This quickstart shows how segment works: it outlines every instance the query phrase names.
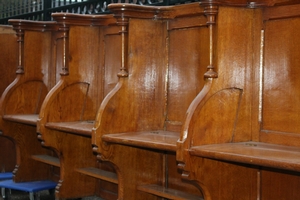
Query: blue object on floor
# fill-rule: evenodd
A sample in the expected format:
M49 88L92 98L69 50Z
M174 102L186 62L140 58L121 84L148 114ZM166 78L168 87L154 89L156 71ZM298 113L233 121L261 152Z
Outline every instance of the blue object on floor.
M3 173L0 173L0 180L12 179L13 175L11 172L7 172Z
M7 172L5 173L0 173L0 181L7 180L8 179L12 179L13 177L13 176L12 172ZM1 193L4 200L6 197L5 192L5 188L0 187L1 189Z
M40 191L53 189L56 187L57 183L52 181L47 180L43 181L22 182L15 183L12 179L11 179L9 180L0 181L0 188L4 188L18 190L20 191L29 192L30 196L30 200L34 200L34 192L38 192Z

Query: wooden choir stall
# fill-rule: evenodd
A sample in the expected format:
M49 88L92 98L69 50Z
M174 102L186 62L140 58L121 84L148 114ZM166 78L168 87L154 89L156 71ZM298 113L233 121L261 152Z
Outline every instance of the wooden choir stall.
M39 116L37 130L39 139L43 145L52 149L57 153L58 158L47 155L37 154L32 157L36 160L60 168L60 175L58 184L56 188L56 197L61 199L70 198L76 198L96 195L106 199L116 199L117 185L117 179L114 174L111 166L102 162L98 162L92 150L91 141L92 130L98 109L103 99L106 95L117 83L117 76L113 76L117 73L120 63L120 58L118 50L121 48L119 29L116 25L116 21L112 14L102 15L84 15L64 13L54 13L52 16L59 26L59 34L62 38L57 45L57 52L60 57L57 57L57 64L60 68L60 78L57 84L48 94L43 102Z
M115 88L106 96L101 105L96 119L92 137L94 149L99 160L112 163L118 176L118 199L202 199L202 194L192 181L181 181L181 174L177 171L176 154L176 143L179 138L181 127L184 121L185 113L192 101L200 91L204 83L203 78L199 78L206 70L206 65L209 59L209 40L201 39L209 37L206 25L207 20L199 3L178 6L162 7L145 7L129 4L112 4L108 7L122 27L122 61L118 75L119 81Z
M179 169L183 170L182 177L187 180L196 182L201 189L205 200L225 199L246 200L254 199L265 200L276 199L280 200L299 199L300 171L299 108L298 109L300 84L298 78L299 73L300 39L300 5L295 1L265 1L256 3L249 3L247 7L236 7L226 4L222 5L212 2L203 4L205 9L215 8L214 16L215 22L211 26L212 59L208 66L214 66L217 77L205 77L205 85L188 109L177 146L176 155Z
M113 3L108 6L111 14L95 15L85 15L65 13L52 13L54 22L36 22L21 20L10 20L18 37L18 61L17 78L5 89L0 102L0 128L2 135L11 139L16 144L17 166L14 171L14 181L25 181L50 179L58 182L55 199L69 199L95 195L104 199L133 200L156 200L160 199L191 200L283 200L300 199L300 122L300 91L300 8L300 2L291 0L260 0L253 2L242 0L221 1L212 0L171 6L145 6L123 3Z
M36 124L41 105L48 91L56 84L55 51L55 33L57 27L55 22L38 22L23 20L10 20L17 37L16 42L18 48L16 52L16 79L6 88L1 97L0 104L0 129L2 132L1 136L6 137L13 141L16 151L16 165L13 171L14 175L14 181L19 182L50 179L55 180L55 169L49 167L32 159L31 155L41 152L51 155L54 153L50 150L42 147L36 136Z
M14 31L12 26L5 25L1 25L0 28L0 47L1 45L0 54L0 96L4 92L5 88L14 80L17 63L17 55L16 53L18 48L16 40L16 32ZM12 172L15 166L16 162L15 150L14 146L13 141L8 138L0 137L0 142L1 146L0 151L0 172Z

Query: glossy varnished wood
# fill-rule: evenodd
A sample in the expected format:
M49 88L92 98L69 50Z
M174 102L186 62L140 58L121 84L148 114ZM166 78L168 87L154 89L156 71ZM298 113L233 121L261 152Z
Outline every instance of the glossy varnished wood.
M0 32L1 36L0 40L1 50L1 55L0 60L1 58L0 69L1 70L0 77L1 81L0 90L0 94L2 94L7 86L14 80L17 63L17 53L16 53L18 48L16 40L17 40L16 32L14 31L12 26L9 26L4 25L0 26Z
M77 121L73 122L50 122L45 125L45 127L50 129L57 130L64 132L69 132L75 134L91 137L92 131L93 126L94 128L94 121Z
M25 181L51 179L56 180L51 168L44 165L31 159L31 155L37 152L52 155L52 151L42 147L36 138L36 117L40 109L41 104L44 98L47 93L55 83L55 77L56 71L54 59L55 59L55 48L51 48L55 45L55 33L57 27L55 22L38 22L22 20L10 20L17 37L16 42L18 49L15 53L17 57L15 66L11 66L15 69L16 74L15 79L5 90L1 98L0 105L1 109L0 126L4 136L10 138L15 144L17 153L16 166L14 170L14 180L18 182Z
M183 128L180 134L180 139L177 143L177 158L179 169L183 170L182 177L189 180L195 180L202 189L205 199L297 199L300 195L297 189L299 185L299 161L298 157L299 147L297 104L298 86L297 76L299 47L299 4L288 2L263 2L262 8L252 9L242 7L218 6L217 22L215 27L216 33L214 40L217 44L213 53L215 66L218 77L214 79L206 79L205 85L193 103L189 107ZM236 30L240 30L237 35Z
M0 96L4 92L5 88L14 80L17 63L17 53L16 55L17 49L16 34L12 26L1 25L0 28L0 48L1 46L0 55L0 81L1 79L0 86ZM1 146L0 153L0 161L1 171L10 172L14 169L16 162L16 152L15 147L12 141L8 138L0 137L0 142Z
M203 10L197 3L182 6L166 7L152 7L127 4L111 4L109 8L126 31L122 43L126 49L121 53L124 58L124 62L119 73L119 81L115 88L106 97L100 107L92 137L94 147L94 151L98 153L98 158L112 163L118 175L119 199L159 199L163 197L169 198L168 192L176 194L177 189L194 195L201 199L201 192L192 184L187 181L183 183L176 167L175 153L176 145L186 110L203 85L203 79L199 78L206 70L208 59L208 43L204 38L209 38L206 26L206 18ZM161 189L148 189L139 185L155 185ZM179 191L175 199L181 199Z
M11 121L21 123L35 126L37 122L38 118L38 115L37 114L25 115L27 114L22 115L24 114L20 115L7 115L3 116L3 120L4 119L8 121Z
M228 143L220 144L204 145L193 147L189 150L190 154L196 156L220 160L256 165L281 169L296 171L300 172L300 163L299 159L300 149L299 147L294 147L267 143L257 142L244 142L240 143Z
M118 71L118 65L121 60L114 58L119 54L114 52L120 48L119 30L116 27L116 21L112 15L85 15L66 13L54 13L52 16L59 26L59 38L57 42L57 64L60 68L60 74L59 81L46 97L39 114L37 133L42 145L53 149L58 153L60 172L59 183L56 189L56 199L75 198L97 195L103 197L109 194L111 198L115 200L117 191L110 186L116 184L116 180L108 177L104 171L111 168L111 167L97 161L97 157L93 154L91 146L91 136L97 111L101 102L105 96L117 82L117 76L110 75ZM52 165L57 165L42 155L36 155L36 160ZM113 183L108 183L111 179ZM100 191L107 191L103 193Z
M177 132L163 131L157 131L153 131L131 132L105 135L102 137L103 141L113 143L123 144L128 145L140 147L151 148L161 150L172 151L176 152L176 143L179 137L179 133Z

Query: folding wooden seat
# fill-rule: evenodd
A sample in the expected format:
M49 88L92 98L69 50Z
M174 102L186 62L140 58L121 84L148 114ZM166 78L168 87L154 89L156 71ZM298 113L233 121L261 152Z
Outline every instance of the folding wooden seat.
M115 88L107 95L100 107L92 137L93 147L99 160L112 163L118 176L118 199L202 199L202 193L193 182L182 180L181 173L177 170L176 153L176 143L179 138L180 132L183 125L186 111L193 100L204 85L203 75L209 62L209 35L205 10L196 3L183 5L164 7L141 6L129 4L110 4L109 9L115 15L122 31L122 63L119 74L119 81Z
M120 61L121 38L119 33L119 29L116 25L116 21L113 15L85 15L65 13L55 13L51 15L59 25L59 34L61 38L57 43L57 64L61 69L60 80L48 94L42 105L38 122L38 137L41 141L42 145L50 148L57 152L58 158L40 154L35 155L34 159L50 166L55 166L60 168L59 184L56 188L56 199L75 198L97 195L105 199L116 199L116 187L117 179L114 177L113 168L109 165L97 161L96 157L93 153L91 143L91 136L97 112L101 102L109 91L116 85L118 78L116 74L119 69Z
M36 137L36 124L41 104L47 93L56 83L56 64L54 61L55 55L55 33L57 26L55 22L38 22L22 20L9 20L17 34L18 51L17 49L17 62L16 77L14 81L7 87L2 95L0 102L0 128L2 135L9 138L13 141L16 148L16 166L13 172L14 176L14 181L19 182L49 179L55 180L55 176L53 173L53 168L35 161L30 157L34 154L41 153L52 155L52 151L42 147Z
M213 61L211 65L215 66L218 77L213 79L206 78L205 85L197 97L189 107L177 146L177 158L179 169L183 170L182 176L187 180L196 182L202 189L205 200L226 199L242 200L257 199L300 199L300 193L298 189L300 185L299 166L300 160L299 121L299 82L297 78L299 74L300 34L300 5L294 1L287 1L283 4L278 1L266 1L259 4L252 3L251 5L242 4L238 6L229 2L223 5L213 1L202 6L216 7L215 18L215 23L212 27L211 37Z

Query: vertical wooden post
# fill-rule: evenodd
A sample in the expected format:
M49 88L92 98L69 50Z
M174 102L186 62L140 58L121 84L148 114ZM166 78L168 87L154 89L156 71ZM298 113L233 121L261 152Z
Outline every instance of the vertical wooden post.
M20 29L14 30L16 31L18 46L18 64L16 73L19 74L24 74L24 68L23 64L24 54L24 30L23 30L19 28Z
M121 26L121 30L120 31L122 43L121 50L121 66L119 74L118 72L118 77L128 77L127 64L127 55L128 49L127 51L128 38L128 34L127 36L128 30L128 20L129 19L122 16L117 18L117 24Z
M210 1L200 3L204 5L204 12L207 17L207 23L209 30L209 40L210 44L209 51L210 58L209 59L209 64L207 67L207 71L204 75L205 78L217 78L218 76L217 72L215 72L214 59L214 29L216 22L216 17L218 13L218 6L216 2Z

